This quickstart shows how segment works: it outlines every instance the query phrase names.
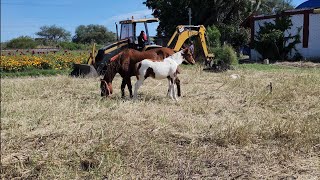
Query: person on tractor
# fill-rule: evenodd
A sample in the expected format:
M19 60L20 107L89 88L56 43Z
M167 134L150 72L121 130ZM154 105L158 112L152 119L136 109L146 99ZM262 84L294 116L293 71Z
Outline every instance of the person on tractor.
M145 46L147 39L147 37L144 31L141 31L141 32L138 38L138 43L139 49L143 49Z

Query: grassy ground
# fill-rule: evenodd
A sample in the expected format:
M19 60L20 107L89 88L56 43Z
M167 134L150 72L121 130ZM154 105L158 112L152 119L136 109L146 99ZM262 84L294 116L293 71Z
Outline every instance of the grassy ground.
M70 70L61 70L43 69L29 69L31 70L27 70L19 72L1 72L1 77L7 78L9 77L13 78L17 77L30 76L44 76L61 75L65 75L69 74Z
M2 178L9 179L14 177L48 179L167 179L320 179L320 69L279 68L271 66L259 67L265 70L258 70L254 67L240 65L234 70L219 74L202 71L200 66L184 66L180 75L183 96L177 103L166 98L167 82L148 79L140 89L138 101L120 98L120 78L116 77L114 84L115 93L111 99L100 98L99 79L75 79L67 76L6 78L1 80L1 112ZM238 74L241 78L231 79L230 74ZM272 93L268 86L272 82Z

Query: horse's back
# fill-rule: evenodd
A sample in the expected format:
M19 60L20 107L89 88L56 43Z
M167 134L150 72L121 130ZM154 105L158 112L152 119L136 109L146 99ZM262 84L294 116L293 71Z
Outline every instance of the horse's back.
M176 72L176 65L171 63L168 61L153 61L149 59L144 59L146 60L141 61L139 67L140 67L139 72L139 74L143 74L147 72L148 71L152 71L153 75L154 74L153 78L158 79L162 79L166 78Z

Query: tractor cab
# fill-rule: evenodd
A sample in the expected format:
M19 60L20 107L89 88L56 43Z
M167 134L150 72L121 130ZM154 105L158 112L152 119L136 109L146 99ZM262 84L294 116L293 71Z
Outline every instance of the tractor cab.
M143 50L149 49L150 46L154 46L152 45L153 43L149 35L148 26L149 23L159 22L159 18L154 18L138 19L136 20L132 18L131 20L125 20L118 22L121 26L119 36L117 31L117 39L120 40L128 39L129 41L129 47L132 48L142 51ZM145 33L143 40L142 39L143 45L141 42L141 38L139 41L139 37L141 33Z

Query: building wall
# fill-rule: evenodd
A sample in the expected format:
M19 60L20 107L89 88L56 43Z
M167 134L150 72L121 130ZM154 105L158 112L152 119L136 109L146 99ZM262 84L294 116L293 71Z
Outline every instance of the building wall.
M296 43L296 48L299 53L303 56L304 52L303 43L302 44L303 38L303 33L304 15L302 14L299 14L291 16L291 20L293 25L292 25L290 29L289 29L285 32L285 36L288 36L289 34L294 35L298 34L298 31L299 33L300 37L300 39L301 43L297 44ZM289 53L289 58L291 58L295 56L296 52L295 50L292 50L290 54ZM300 33L298 29L300 29L299 28L301 29L300 31ZM289 42L286 43L289 44ZM292 39L291 42L293 41Z
M320 14L310 14L309 19L310 17L309 35L309 45L307 49L305 47L303 50L303 54L308 58L320 58Z
M293 35L297 34L298 30L297 28L301 27L300 35L301 39L301 43L297 44L296 47L297 51L305 58L320 58L320 14L310 14L309 17L309 39L308 48L303 48L303 43L302 45L303 37L303 29L304 15L302 14L295 14L297 15L292 15L291 18L293 25L285 34L286 36L290 33ZM257 20L254 22L255 24L254 34L257 35L260 29L260 26L264 26L264 22L274 22L274 18L272 19L267 19ZM261 56L258 52L253 49L251 49L251 60L256 61L260 60ZM289 56L289 57L293 57L295 55L295 51L293 51Z

